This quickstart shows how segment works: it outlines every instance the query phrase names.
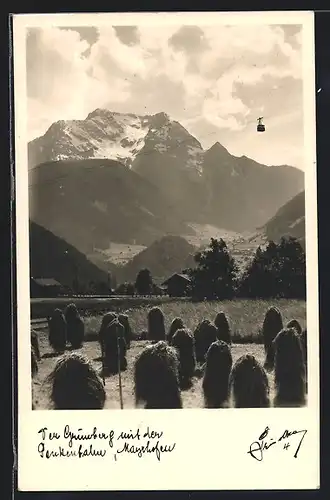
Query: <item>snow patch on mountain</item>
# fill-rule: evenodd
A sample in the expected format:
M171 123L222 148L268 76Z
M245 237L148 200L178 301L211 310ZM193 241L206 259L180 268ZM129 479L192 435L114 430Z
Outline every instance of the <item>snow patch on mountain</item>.
M112 112L105 109L96 109L87 116L85 120L61 120L53 124L44 135L29 143L29 160L30 168L42 162L75 159L80 160L92 158L117 160L131 168L138 156L150 155L153 151L161 155L168 155L169 159L179 159L180 166L200 175L202 171L203 155L203 149L198 140L194 137L178 122L174 121L165 113L157 113L153 115L140 115Z
M197 169L200 174L202 173L203 163L203 150L199 147L197 146L187 145L187 151L188 155L187 166L189 167L193 167L197 168Z

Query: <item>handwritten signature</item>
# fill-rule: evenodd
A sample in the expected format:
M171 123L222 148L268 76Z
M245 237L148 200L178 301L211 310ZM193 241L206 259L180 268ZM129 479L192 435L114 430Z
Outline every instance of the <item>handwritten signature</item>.
M295 435L301 435L301 437L293 457L297 459L300 448L307 432L307 430L292 430L294 431L285 430L281 436L277 440L269 436L269 429L268 425L259 437L258 440L253 442L250 446L248 453L251 457L258 461L262 461L264 457L264 452L268 450L272 447L279 444L282 445L284 450L288 450L291 445L290 438Z

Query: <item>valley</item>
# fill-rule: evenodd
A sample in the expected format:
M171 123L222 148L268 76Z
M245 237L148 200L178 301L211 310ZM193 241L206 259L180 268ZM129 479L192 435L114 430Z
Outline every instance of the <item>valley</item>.
M59 238L63 243L53 245L53 254L62 253L65 245L72 247L97 269L103 277L110 273L116 275L117 281L133 281L140 267L149 267L154 276L165 277L194 265L193 254L208 245L211 238L223 238L242 271L253 256L256 248L271 239L278 239L283 235L292 235L304 242L304 174L298 169L287 165L267 166L244 156L236 157L218 142L207 150L178 122L165 113L142 116L112 112L105 109L96 109L83 120L60 121L53 124L44 135L30 142L28 146L29 176L30 220L53 235L52 242ZM45 249L46 234L35 230L31 245L31 255L39 256ZM33 261L33 273L45 273L36 256ZM56 257L57 264L47 274L60 276L58 266L63 257Z

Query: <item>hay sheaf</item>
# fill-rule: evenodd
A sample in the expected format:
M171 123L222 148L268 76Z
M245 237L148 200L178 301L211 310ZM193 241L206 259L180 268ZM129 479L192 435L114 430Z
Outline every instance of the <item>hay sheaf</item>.
M179 358L176 349L168 344L164 341L160 341L156 343L148 346L143 349L136 359L134 369L135 399L137 407L143 402L145 409L167 409L182 408L181 394L179 384Z
M104 314L102 318L101 324L98 336L101 350L102 356L104 356L104 334L107 328L110 323L117 319L117 314L113 312L109 312L105 314Z
M274 367L274 350L273 341L278 333L283 329L283 323L281 313L278 308L274 307L270 307L266 312L262 328L262 334L263 338L266 357L264 365L265 369L271 371Z
M84 343L85 331L85 325L83 320L79 315L76 317L71 319L67 324L67 333L68 341L72 344L72 348L76 349L80 348L83 344Z
M275 361L275 368L274 372L276 393L274 401L274 406L300 406L305 404L306 374L303 350L300 337L294 328L285 328L279 332L274 341Z
M207 319L203 319L196 328L194 332L195 346L196 358L197 362L202 364L204 363L206 354L211 344L217 340L217 334L218 332L216 327Z
M118 373L119 369L122 371L126 370L127 366L126 354L127 348L125 337L125 331L124 327L116 317L105 329L103 340L104 351L103 360L103 364L104 374L113 374Z
M177 349L179 357L179 377L180 385L181 389L187 389L191 387L192 383L192 378L194 374L196 365L194 338L191 331L185 328L177 330L173 336L171 344L173 347Z
M133 337L132 330L130 324L128 315L124 314L119 314L118 317L119 322L124 326L124 332L127 349L131 348L130 347L131 341Z
M34 350L37 361L40 361L41 358L40 353L39 341L38 334L35 330L32 329L31 332L31 345Z
M222 311L217 314L215 318L214 323L217 329L217 338L220 340L225 342L230 345L232 342L231 337L231 333L229 323L226 314Z
M74 318L79 314L78 311L77 307L75 303L71 303L67 305L64 310L64 315L67 322Z
M202 385L204 397L204 403L206 408L219 408L227 405L227 402L229 394L229 378L232 366L232 356L230 347L225 341L218 340L212 343L207 352L206 357L206 363L204 369L204 375Z
M38 372L38 363L36 354L35 350L33 346L31 346L31 369L32 377L36 377L35 376Z
M308 367L307 348L307 329L305 328L302 332L300 337L301 341L302 348L303 352L303 356L305 365L305 369L306 387L306 394L308 391Z
M305 328L306 329L302 330L300 338L301 339L301 343L303 352L304 360L307 367L307 329Z
M155 341L157 342L161 340L165 340L166 336L165 332L165 328L164 315L162 311L159 307L154 307L148 311L148 317L148 337L147 335L148 340Z
M85 329L84 321L81 317L75 304L72 303L67 306L65 310L65 317L67 325L67 340L75 350L81 347L84 341Z
M48 318L49 336L49 343L52 348L57 352L64 352L66 347L67 333L67 324L64 315L60 309L56 308L53 313L52 317Z
M167 340L170 344L171 342L173 337L177 330L184 328L184 323L182 319L178 317L175 317L171 323L167 336Z
M302 334L302 328L300 324L297 319L291 319L286 326L286 328L294 328L299 336L300 335Z
M249 354L246 354L237 360L232 369L229 382L233 398L234 407L239 408L254 408L269 407L270 403L269 398L269 384L267 375L264 369L254 356Z
M105 403L106 395L102 381L93 367L88 358L77 352L72 352L62 356L57 362L53 370L49 376L48 381L51 385L51 400L55 409L72 410L84 410L103 409Z

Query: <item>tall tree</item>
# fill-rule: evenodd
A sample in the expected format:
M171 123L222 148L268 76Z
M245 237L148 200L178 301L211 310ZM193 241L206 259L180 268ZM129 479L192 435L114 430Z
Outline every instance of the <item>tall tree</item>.
M191 269L189 273L192 280L192 296L199 300L225 299L232 298L235 292L235 287L236 277L238 269L234 259L229 252L226 244L223 239L216 239L212 238L209 247L205 250L197 253L194 258L197 265L196 269Z
M273 298L277 297L294 298L304 298L306 293L306 271L305 252L297 239L290 237L288 238L282 238L279 244L270 241L265 249L258 248L254 257L251 263L244 272L240 283L239 292L240 296L259 298Z
M138 294L141 295L150 295L152 294L153 284L151 273L149 269L145 268L146 269L141 269L137 275L135 283L135 288Z

